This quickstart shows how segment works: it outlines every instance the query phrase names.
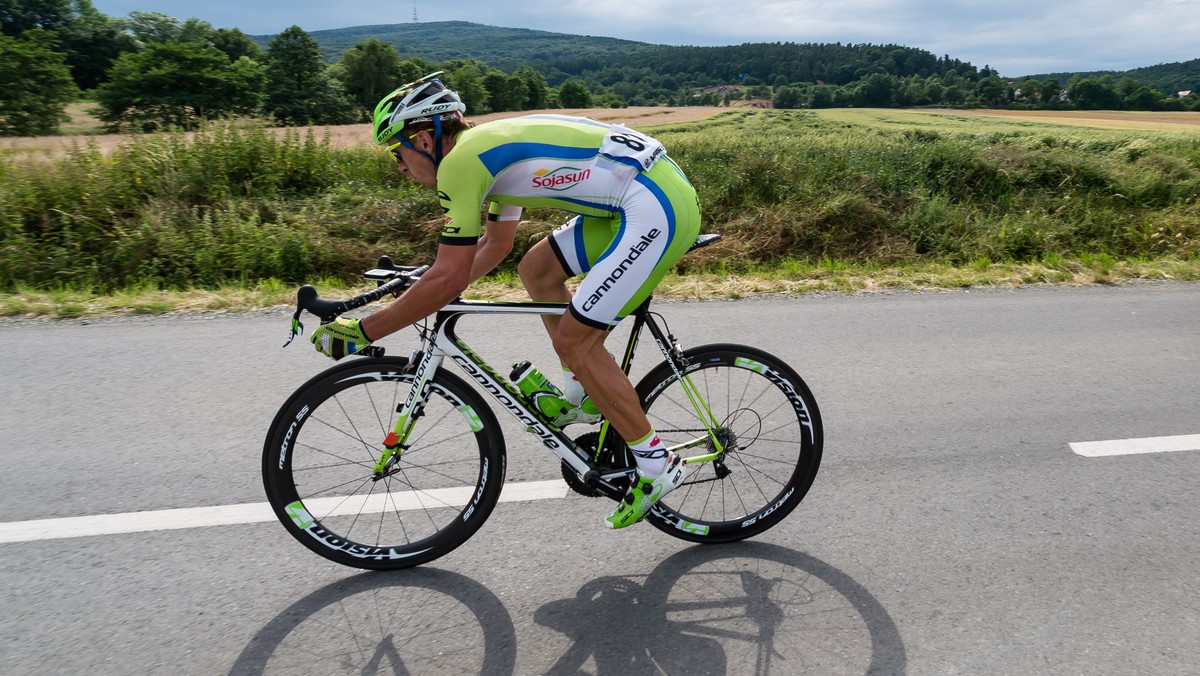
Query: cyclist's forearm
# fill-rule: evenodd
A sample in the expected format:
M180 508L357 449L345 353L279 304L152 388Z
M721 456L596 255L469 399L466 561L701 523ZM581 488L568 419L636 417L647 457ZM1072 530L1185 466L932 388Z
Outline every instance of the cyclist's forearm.
M362 320L361 326L367 337L372 341L377 341L418 321L439 310L461 293L461 289L456 290L452 287L437 283L437 280L422 278L402 296L380 310Z
M475 255L475 246L441 245L434 264L417 282L400 297L384 308L364 319L361 326L370 340L376 341L422 319L439 310L460 294L467 286Z

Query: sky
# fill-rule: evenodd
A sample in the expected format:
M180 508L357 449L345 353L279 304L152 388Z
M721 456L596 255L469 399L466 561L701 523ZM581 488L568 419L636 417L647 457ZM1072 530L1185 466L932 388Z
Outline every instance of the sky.
M502 2L498 0L416 0L415 7L420 22L464 21L497 26L626 39L658 44L715 46L759 42L823 42L894 44L917 48L969 62L980 68L988 64L1006 77L1056 72L1118 71L1200 58L1200 0L821 0L544 0L540 2ZM220 28L237 28L250 35L276 34L294 24L309 32L356 26L413 22L413 0L386 2L341 2L334 0L139 0L92 0L97 10L111 17L125 17L132 11L160 12L180 19L197 18Z

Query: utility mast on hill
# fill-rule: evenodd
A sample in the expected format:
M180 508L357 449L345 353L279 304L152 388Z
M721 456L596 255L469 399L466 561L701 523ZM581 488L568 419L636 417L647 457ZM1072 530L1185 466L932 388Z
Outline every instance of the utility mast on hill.
M419 22L417 11L417 4L416 0L413 0L413 17L412 19L414 23Z

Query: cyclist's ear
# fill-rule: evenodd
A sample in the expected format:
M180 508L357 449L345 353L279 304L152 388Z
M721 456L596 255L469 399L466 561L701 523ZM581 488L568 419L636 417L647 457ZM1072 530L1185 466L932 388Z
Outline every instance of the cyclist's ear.
M434 145L434 139L431 131L425 130L419 132L411 138L410 142L419 150L423 152L432 152Z

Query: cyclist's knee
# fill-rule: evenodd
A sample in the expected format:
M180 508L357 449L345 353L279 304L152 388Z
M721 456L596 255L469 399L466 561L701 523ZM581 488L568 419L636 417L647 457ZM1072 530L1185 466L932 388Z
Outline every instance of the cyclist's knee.
M524 286L529 290L560 286L566 280L566 276L554 256L548 245L543 241L526 253L518 263L517 272Z
M583 325L568 313L560 320L558 328L551 338L553 348L564 364L574 370L586 368L590 358L594 356L598 345L602 346L606 332ZM600 350L604 355L608 354Z

